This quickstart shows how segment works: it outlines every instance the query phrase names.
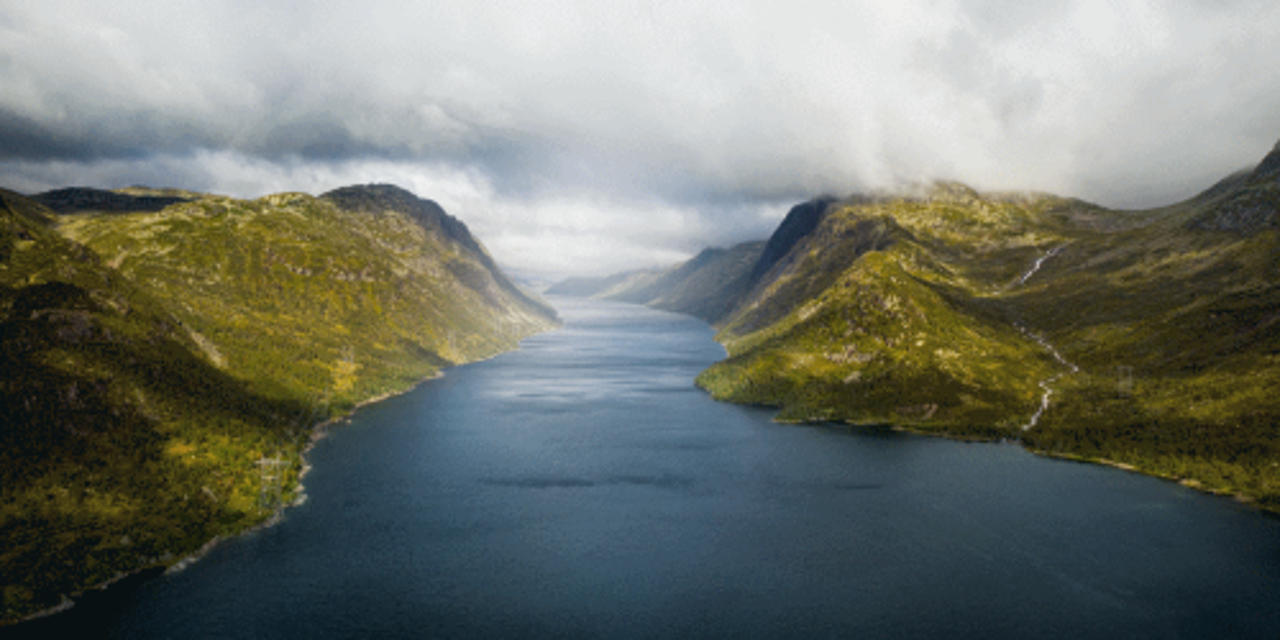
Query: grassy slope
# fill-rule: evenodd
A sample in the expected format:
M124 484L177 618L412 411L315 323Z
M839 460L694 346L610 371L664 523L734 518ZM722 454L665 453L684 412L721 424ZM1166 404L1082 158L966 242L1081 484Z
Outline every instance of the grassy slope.
M266 398L196 355L198 347L159 301L103 263L91 250L62 238L40 217L40 208L16 194L4 193L0 216L0 368L0 467L3 489L0 505L0 562L4 608L0 619L10 619L59 602L65 594L141 565L163 563L199 547L205 540L257 520L258 479L241 471L264 451L289 445L286 435L303 411L299 403ZM296 476L296 466L284 472Z
M0 411L4 411L3 488L0 516L4 609L0 619L12 619L53 604L76 590L141 566L171 563L213 538L260 521L292 496L310 426L379 393L401 390L447 364L480 358L514 347L521 337L553 325L553 315L490 271L492 263L456 220L385 210L384 203L413 204L404 194L373 189L356 193L359 207L299 194L284 194L247 202L212 196L149 213L84 215L63 218L62 232L88 245L71 242L53 228L52 213L16 194L4 193L0 234ZM265 456L286 461L265 491L258 461Z
M1276 445L1280 375L1275 367L1280 338L1276 212L1280 203L1274 175L1236 176L1183 205L1145 212L1113 212L1085 203L1046 196L984 197L958 185L940 185L929 197L840 204L763 279L718 334L731 356L702 374L698 382L719 399L781 406L783 419L879 422L960 436L1021 436L1033 448L1062 455L1115 460L1154 473L1193 479L1217 490L1244 493L1273 508L1280 504ZM1021 431L1041 401L1039 382L1059 374L1050 409L1034 429ZM1081 369L1075 375L1017 327L1044 336ZM1062 247L1025 285L1018 281L1038 257L1055 247Z
M62 224L63 233L88 245L129 277L149 285L226 369L282 397L326 396L341 411L368 397L400 389L438 371L442 366L490 356L513 347L533 330L550 326L549 311L501 286L481 255L439 230L400 211L383 209L372 195L367 210L348 210L328 199L299 194L279 194L249 202L213 197L171 207L159 213L75 218Z
M1266 172L1266 162L1253 175L1233 176L1197 198L1175 206L1140 214L1148 221L1141 227L1084 237L1047 268L1044 280L1024 293L1018 301L1030 321L1040 327L1082 366L1082 373L1064 379L1058 402L1040 427L1024 438L1029 445L1044 451L1129 464L1149 473L1185 479L1213 490L1250 496L1271 510L1280 508L1280 401L1280 236L1275 214L1280 210L1280 180Z
M1038 401L1037 380L1052 374L1058 365L1033 341L1019 333L998 291L1015 280L1036 253L1034 245L1053 239L1033 229L1032 221L1057 202L1049 198L997 201L981 200L960 187L947 187L930 200L890 200L833 207L819 225L770 271L718 335L731 355L698 378L716 398L781 406L784 420L834 420L914 426L968 436L989 436L1010 432L1029 417Z

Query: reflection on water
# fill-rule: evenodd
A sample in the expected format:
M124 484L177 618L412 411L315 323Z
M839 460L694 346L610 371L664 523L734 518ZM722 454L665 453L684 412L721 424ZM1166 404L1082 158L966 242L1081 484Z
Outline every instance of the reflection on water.
M282 525L221 546L190 569L124 593L91 617L93 635L122 638L577 637L1147 637L1280 637L1280 523L1233 504L1159 481L1110 469L1034 458L1016 446L961 443L873 430L776 425L764 410L717 403L693 389L692 377L725 354L698 321L630 306L558 299L566 328L528 340L520 351L455 370L409 394L366 408L314 450L308 504L290 511Z

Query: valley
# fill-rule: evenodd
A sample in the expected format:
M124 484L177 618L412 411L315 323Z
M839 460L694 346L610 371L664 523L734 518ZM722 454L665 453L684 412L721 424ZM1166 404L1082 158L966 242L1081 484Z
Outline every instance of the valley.
M553 309L512 282L463 224L432 202L390 185L364 185L321 194L284 193L248 200L170 189L65 189L29 197L4 191L0 251L3 443L4 616L9 621L70 602L70 595L145 567L172 567L212 542L270 520L282 507L302 500L303 455L328 421L366 402L400 392L452 365L488 358L559 324ZM1280 337L1280 147L1254 169L1233 175L1187 202L1145 211L1109 210L1080 200L1038 193L980 193L959 183L936 182L909 193L820 198L795 206L768 240L705 251L671 268L565 280L547 293L634 303L691 315L712 324L729 356L700 372L695 383L717 400L775 408L778 422L847 424L977 440L1012 440L1041 455L1112 464L1280 510L1280 460L1277 449Z

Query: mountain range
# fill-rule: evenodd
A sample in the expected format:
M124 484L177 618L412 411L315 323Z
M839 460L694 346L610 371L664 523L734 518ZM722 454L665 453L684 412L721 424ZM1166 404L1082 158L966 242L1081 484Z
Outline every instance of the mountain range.
M304 451L322 423L374 398L404 390L448 366L513 349L523 337L557 326L555 311L513 284L463 224L433 203L391 185L369 185L341 188L318 197L288 192L249 201L184 191L64 189L28 197L0 190L0 589L6 622L64 602L76 592L147 566L172 566L210 541L269 519L284 505L299 500Z
M302 497L303 454L325 422L367 401L406 389L448 366L491 356L559 323L552 309L509 279L464 224L430 201L390 185L362 185L322 194L280 193L250 201L174 189L65 189L27 196L0 189L0 618L7 622L66 603L78 592L145 567L170 567L219 538L261 523ZM1043 193L981 193L962 184L938 182L903 193L818 198L795 206L768 240L706 250L678 266L560 282L547 293L626 301L693 315L712 323L729 356L700 374L696 383L719 400L777 407L779 420L896 428L960 438L1017 440L1036 453L1123 466L1280 509L1280 216L1279 146L1255 167L1233 174L1184 203L1125 212Z
M1280 221L1280 149L1279 145L1258 166L1232 175L1185 202L1149 210L1123 211L1042 193L980 193L960 183L932 183L908 195L880 194L818 199L795 206L767 242L706 251L669 269L562 283L547 293L636 302L701 317L714 325L730 357L701 373L696 382L718 399L777 407L779 420L878 425L961 438L1012 439L1041 454L1109 463L1239 497L1271 510L1280 509Z

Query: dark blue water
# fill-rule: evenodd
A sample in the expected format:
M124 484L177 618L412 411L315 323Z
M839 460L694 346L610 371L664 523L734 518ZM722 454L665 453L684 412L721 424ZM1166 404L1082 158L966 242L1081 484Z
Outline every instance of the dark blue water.
M117 594L93 616L94 635L116 638L724 637L1153 638L1280 637L1280 522L1223 499L1201 495L1177 485L1107 468L1036 458L1014 445L973 444L884 432L773 424L768 411L713 402L692 386L694 375L724 354L704 323L633 306L558 300L566 328L528 340L520 351L454 370L408 394L364 409L314 450L306 505L289 511L283 524L222 545L195 566Z

